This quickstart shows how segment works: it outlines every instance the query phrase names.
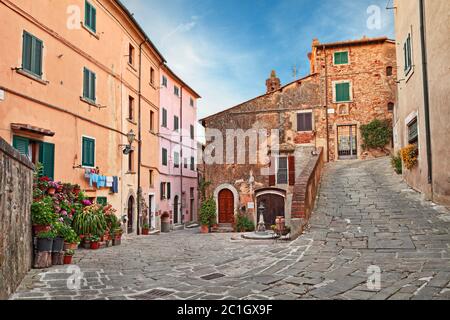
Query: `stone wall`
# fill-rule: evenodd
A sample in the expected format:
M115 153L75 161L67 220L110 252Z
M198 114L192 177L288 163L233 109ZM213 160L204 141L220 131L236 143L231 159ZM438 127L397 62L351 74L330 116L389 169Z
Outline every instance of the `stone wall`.
M13 293L27 272L30 270L32 262L32 246L31 211L33 176L34 165L27 158L21 155L6 142L0 138L0 299L7 299L9 295Z
M291 234L293 239L297 238L303 231L304 227L308 222L315 204L316 197L318 193L324 162L324 149L320 147L320 152L318 156L313 157L305 167L299 178L296 181L294 189L291 213L291 227L292 231Z

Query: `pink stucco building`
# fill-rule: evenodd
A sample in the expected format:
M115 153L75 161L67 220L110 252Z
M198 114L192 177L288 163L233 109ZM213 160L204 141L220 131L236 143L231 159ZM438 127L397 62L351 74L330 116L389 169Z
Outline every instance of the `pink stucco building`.
M155 219L163 233L189 222L197 220L198 189L197 168L197 141L196 136L197 100L201 97L166 66L162 66L161 70L159 140L160 151L159 168L160 174L159 195L157 213L160 219Z

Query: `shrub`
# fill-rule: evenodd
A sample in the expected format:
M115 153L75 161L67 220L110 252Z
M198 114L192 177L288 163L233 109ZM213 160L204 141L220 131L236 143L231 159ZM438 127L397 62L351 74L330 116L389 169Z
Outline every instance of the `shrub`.
M80 240L78 236L74 230L68 225L64 223L56 223L55 226L55 230L60 237L64 238L65 242L73 244L79 244Z
M51 197L46 197L41 200L32 203L31 207L31 211L32 223L35 225L51 225L56 222L57 216L54 211L53 205L53 201Z
M203 202L201 206L200 213L200 222L202 225L206 225L210 227L214 225L214 221L216 217L216 208L217 210L216 204L213 198L211 196L210 198Z
M366 150L368 149L383 148L389 143L392 137L392 129L388 121L383 121L376 119L370 123L366 125L361 126L361 133L363 141L362 147Z
M401 154L402 153L398 152L397 156L392 156L391 161L391 163L394 169L397 174L402 174L402 159Z
M246 216L242 214L238 214L237 217L236 224L236 228L238 232L251 232L255 230L255 226L253 222Z
M98 205L92 205L84 208L82 212L75 215L72 226L75 231L79 235L84 235L103 236L107 228L107 222L103 213L103 208Z

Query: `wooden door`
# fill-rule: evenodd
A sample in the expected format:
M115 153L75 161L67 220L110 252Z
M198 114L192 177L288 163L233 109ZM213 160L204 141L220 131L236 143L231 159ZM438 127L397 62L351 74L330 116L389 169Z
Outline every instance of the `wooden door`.
M281 216L285 217L285 199L281 195L273 194L266 194L258 197L257 203L259 209L262 203L265 209L264 210L264 221L267 229L270 230L270 227L275 224L276 217ZM258 223L260 218L260 214L258 211Z
M219 194L218 200L219 204L219 223L233 223L234 221L234 198L233 194L230 190L226 189L223 189Z

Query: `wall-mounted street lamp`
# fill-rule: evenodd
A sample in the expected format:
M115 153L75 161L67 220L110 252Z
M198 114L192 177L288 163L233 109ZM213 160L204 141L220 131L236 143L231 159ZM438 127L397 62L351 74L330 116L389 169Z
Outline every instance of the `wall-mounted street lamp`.
M129 144L127 145L120 145L123 146L126 148L123 150L123 154L128 155L133 149L132 150L132 145L135 139L136 135L133 130L129 130L131 131L127 134L127 139Z

